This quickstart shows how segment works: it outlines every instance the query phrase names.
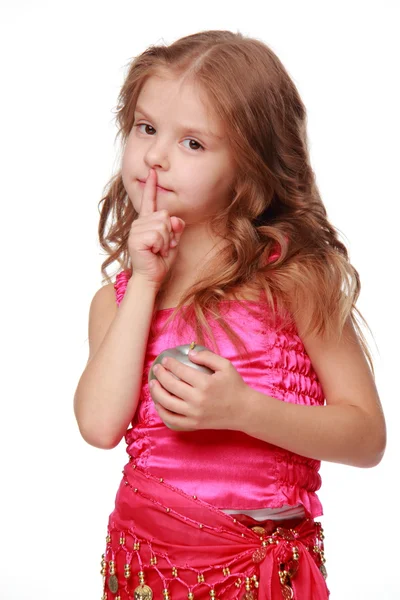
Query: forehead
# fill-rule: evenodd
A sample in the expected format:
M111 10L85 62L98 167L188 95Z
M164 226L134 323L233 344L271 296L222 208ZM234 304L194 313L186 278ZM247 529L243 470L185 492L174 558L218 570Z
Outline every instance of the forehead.
M174 122L209 131L218 136L222 136L224 129L222 123L215 113L205 92L199 84L192 81L176 78L166 75L153 75L146 80L137 99L136 110L141 109L152 117L162 120L166 119Z

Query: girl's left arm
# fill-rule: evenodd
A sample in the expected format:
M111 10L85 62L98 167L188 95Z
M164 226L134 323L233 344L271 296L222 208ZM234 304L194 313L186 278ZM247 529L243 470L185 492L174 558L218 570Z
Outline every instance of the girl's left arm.
M324 391L326 406L307 406L284 402L259 392L247 386L245 392L246 414L241 416L240 429L249 435L306 457L361 467L374 467L381 461L386 447L386 426L382 408L374 379L350 319L347 320L340 343L330 342L318 336L300 336ZM298 331L301 332L301 324L297 322Z

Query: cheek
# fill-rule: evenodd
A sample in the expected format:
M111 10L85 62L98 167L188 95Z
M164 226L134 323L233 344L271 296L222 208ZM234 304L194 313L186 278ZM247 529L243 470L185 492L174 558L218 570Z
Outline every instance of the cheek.
M181 189L184 189L186 193L194 198L197 197L203 197L203 203L205 198L219 188L218 178L218 174L214 173L213 165L208 166L203 164L204 165L193 165L193 168L185 168L182 172L179 178L181 183Z
M129 173L130 170L132 176L133 174L132 170L134 165L135 159L135 152L133 148L128 144L124 151L121 163L122 170L126 177Z
M129 154L125 151L122 158L121 165L121 172L122 178L125 188L126 189L127 189L127 185L129 185L129 173L131 169L130 168L130 158Z
M121 170L122 181L125 189L128 193L129 191L129 184L127 174L126 163L123 162L125 161L122 161Z
M123 183L126 190L129 195L133 194L133 189L135 185L135 179L138 175L137 170L137 162L135 153L133 149L127 146L123 154L121 162L121 174Z
M228 194L228 187L229 183L225 174L209 172L201 178L197 174L197 178L191 183L192 187L193 198L195 204L204 205L214 204L216 200L219 201Z

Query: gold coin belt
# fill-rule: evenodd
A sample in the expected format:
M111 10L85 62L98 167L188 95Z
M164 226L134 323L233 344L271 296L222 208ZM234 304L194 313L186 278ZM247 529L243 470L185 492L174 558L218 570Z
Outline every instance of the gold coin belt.
M296 576L299 566L299 555L298 548L294 543L291 547L291 556L284 562L280 563L278 572L280 581L283 600L293 600L294 596L291 581ZM270 544L279 544L284 540L292 543L295 539L297 533L293 530L286 530L278 527L271 535L267 535L263 527L252 527L253 531L260 536L261 548L253 553L253 563L257 564L266 557L266 547ZM120 594L120 588L116 574L116 561L112 559L107 561L102 553L101 568L101 573L103 577L103 595L100 600L122 600ZM251 577L247 576L236 577L234 584L237 589L244 587L244 592L240 600L257 600L258 596L259 578L254 573ZM138 582L133 591L133 600L157 600L151 587L146 584L144 569L137 572ZM316 543L311 550L315 555L315 559L324 577L327 577L323 545L324 534L322 528L318 522L319 529ZM187 589L187 600L196 600L196 590L190 587L186 582L179 578L179 570L178 566L171 566L171 579L178 579ZM204 597L204 587L199 584L207 584L207 573L197 573L197 585L202 588L202 597ZM126 562L124 566L124 578L127 582L132 577L130 562ZM172 600L172 595L166 582L162 592L164 600ZM124 532L120 532L120 545L122 550L126 549L126 538ZM209 598L218 600L218 596L214 586L209 587ZM220 570L225 579L231 576L230 567L226 566ZM132 583L130 588L123 586L126 594L124 598L132 599ZM139 554L141 542L137 540L133 543L132 549ZM150 559L150 567L156 568L158 563L157 555ZM111 544L111 536L108 531L106 539L107 544ZM128 561L132 554L127 551L126 556ZM181 592L176 598L182 598Z
M170 578L163 576L164 586L162 596L164 600L173 600L172 592L170 591L168 583L174 579L178 580L187 588L187 600L196 600L196 593L201 591L201 597L204 598L204 590L207 585L209 598L218 600L215 581L217 575L221 582L235 576L234 586L238 589L244 587L243 600L256 600L257 596L254 592L259 586L258 576L254 573L251 577L243 575L239 577L231 573L229 566L219 569L213 569L213 583L207 582L208 572L197 573L197 585L191 586L179 577L180 567L172 566L170 572ZM137 600L157 600L151 587L146 584L144 568L137 573L138 582L132 583L133 579L130 562L125 562L124 567L124 577L126 584L121 586L116 575L116 562L114 554L114 559L106 560L106 554L102 553L101 562L101 574L103 578L103 594L100 600L126 600L127 598ZM129 532L119 532L121 550L126 550L126 534L133 535ZM143 544L150 545L146 540L140 541L136 540L132 547L138 554ZM159 561L156 555L150 559L150 568L157 569ZM115 532L108 532L106 539L107 549L111 543L111 533L115 536ZM182 591L177 593L176 598L182 598ZM126 552L127 560L133 553ZM120 595L123 590L123 599ZM138 563L143 564L140 559Z
M268 544L286 544L285 560L279 564L279 576L283 600L290 600L294 598L291 582L299 569L299 553L296 541L298 534L295 530L278 527L269 535L261 525L251 528L259 537L261 545L252 555L253 568L250 573L232 573L229 564L200 573L189 567L182 568L178 565L172 565L167 555L155 554L149 540L138 540L133 531L107 530L106 543L106 553L101 556L101 574L103 578L103 594L100 600L157 600L152 589L146 582L146 569L157 570L163 585L162 596L164 600L177 600L182 598L182 589L175 594L171 589L177 590L177 581L186 588L188 600L196 600L196 596L204 598L205 587L210 599L219 600L217 591L225 596L228 589L232 586L243 592L239 600L257 600L259 583L258 564L266 557ZM326 574L323 540L324 536L320 522L315 522L317 529L317 535L313 536L314 546L306 546L326 579ZM119 563L124 563L123 584L121 584L122 576L118 579L116 570L117 556L121 552L125 552L124 560ZM189 583L180 577L180 571L191 571L192 577L198 578L196 583ZM132 575L131 565L133 554L137 558L139 569L136 575ZM166 569L160 569L161 561L165 567L166 560L170 571L168 576ZM135 494L140 491L136 488L132 488ZM125 484L131 487L129 482L125 479Z

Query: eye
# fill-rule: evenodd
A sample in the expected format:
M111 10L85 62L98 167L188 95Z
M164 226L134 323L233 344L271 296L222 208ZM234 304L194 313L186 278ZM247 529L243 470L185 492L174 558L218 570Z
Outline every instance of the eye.
M142 124L137 124L136 127L138 128L143 127L141 126L147 127L153 130L154 131L155 131L153 127L145 123L140 123Z
M199 149L204 150L204 148L200 143L193 139L188 139L183 141L187 141L192 142L195 144L200 148L196 148L190 147L191 150L197 150Z

